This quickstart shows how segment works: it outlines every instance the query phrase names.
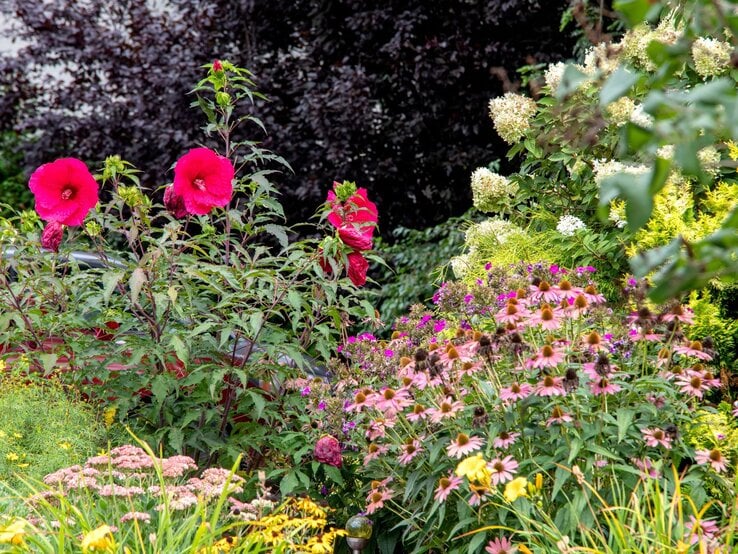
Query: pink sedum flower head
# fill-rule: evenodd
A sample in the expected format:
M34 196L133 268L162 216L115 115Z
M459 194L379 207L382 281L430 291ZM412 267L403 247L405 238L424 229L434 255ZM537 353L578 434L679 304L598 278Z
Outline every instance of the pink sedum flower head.
M35 197L35 207L40 218L48 222L55 222L69 226L80 226L89 212L98 203L98 184L86 166L81 160L74 158L62 158L50 163L44 164L34 171L29 180L29 187Z
M314 449L314 456L317 461L323 463L340 468L342 465L341 449L339 441L334 437L330 435L323 435L316 443Z
M174 171L173 194L183 197L185 207L188 213L198 215L206 215L215 207L225 207L230 201L233 190L233 181L235 170L230 160L206 148L196 148L191 150L177 161Z
M56 253L58 252L63 235L63 225L56 221L49 221L44 228L41 239L41 246Z

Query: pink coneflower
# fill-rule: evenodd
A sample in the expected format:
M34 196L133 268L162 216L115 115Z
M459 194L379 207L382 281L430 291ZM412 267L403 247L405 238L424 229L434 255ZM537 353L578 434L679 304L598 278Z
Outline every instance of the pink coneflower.
M396 414L412 403L412 401L407 390L403 389L393 390L395 389L387 388L379 393L378 398L375 404L375 408L386 413Z
M475 363L470 361L463 361L460 368L458 369L457 374L459 377L464 376L470 376L477 372L484 367L484 363L480 361Z
M539 369L549 367L555 367L565 359L563 352L557 350L550 345L546 344L541 349L534 357L526 362L526 367Z
M438 408L428 408L427 410L433 423L437 423L447 418L451 418L455 416L455 414L464 408L463 402L459 401L454 401L451 397L447 397L439 403Z
M656 367L660 368L664 366L668 366L671 362L672 358L672 354L671 350L667 347L662 347L659 351L657 355L656 363Z
M644 478L660 479L661 474L649 458L644 458L642 459L633 459L632 461L641 472L641 477Z
M532 388L530 384L526 383L519 383L515 382L508 387L500 388L499 398L505 402L512 402L526 398L531 394Z
M499 449L503 449L515 443L517 439L521 434L517 432L510 433L503 431L493 440L493 446Z
M590 304L583 294L579 294L573 299L564 300L561 307L565 316L571 318L580 317L586 314L589 310L589 306ZM566 302L567 306L564 306L564 302Z
M606 301L605 297L597 291L595 284L589 284L584 288L583 293L586 300L591 304L598 304L605 303Z
M410 421L415 422L428 417L428 413L426 409L423 405L416 403L413 407L411 411L404 416Z
M590 389L593 395L604 395L617 393L621 390L620 386L603 377L598 380L594 380L589 383Z
M675 352L679 353L685 356L689 356L697 358L701 360L708 361L712 360L712 356L706 352L703 351L703 344L699 341L692 341L687 345L678 345L674 347Z
M676 320L686 324L691 324L693 321L693 316L694 312L688 307L677 304L669 311L661 316L662 321L666 322L670 322Z
M448 455L456 458L460 458L463 456L481 448L484 443L483 439L479 437L470 437L463 433L459 433L456 438L448 445L447 450Z
M448 477L440 477L438 486L435 492L434 499L438 502L444 502L452 491L457 490L463 479L451 473Z
M566 300L573 299L584 291L581 288L573 286L567 279L563 279L557 286L552 287L558 294L560 298Z
M733 403L733 407L732 414L734 417L738 417L738 400Z
M607 341L603 339L601 335L596 331L592 331L583 338L583 343L586 348L591 351L596 351L607 350L608 346Z
M402 452L398 458L399 463L402 465L406 465L410 463L416 456L420 454L423 450L421 443L416 439L409 439L409 441L403 444L402 448Z
M544 397L547 396L562 396L566 394L561 382L561 377L554 377L547 374L540 382L536 384L534 391L536 395Z
M726 470L727 466L727 461L719 449L715 449L709 450L697 450L695 453L695 459L698 464L703 465L710 464L715 471L719 473Z
M384 488L380 489L372 490L367 497L368 504L365 510L367 514L371 514L385 506L383 502L390 500L393 496L393 490Z
M489 554L512 554L518 551L517 547L513 545L509 538L505 537L501 537L490 541L485 548L485 552Z
M710 388L703 378L702 375L696 372L686 372L677 376L676 381L682 392L698 398L703 398L704 391L706 391Z
M363 389L354 395L354 401L346 407L346 411L354 411L358 412L365 408L373 407L376 401L377 397L376 393L370 389Z
M483 486L479 486L470 484L471 493L472 493L468 501L469 505L473 507L481 505L482 502L489 492L489 489Z
M654 333L652 329L648 327L638 327L636 328L631 328L629 331L629 338L633 341L638 342L642 341L653 342L658 342L663 340L663 335L656 333Z
M574 421L571 415L565 412L559 407L555 406L552 410L552 414L550 418L546 422L546 426L549 427L555 423L560 423L558 424Z
M515 324L525 318L529 315L528 311L520 305L512 303L508 303L506 306L496 313L495 318L499 323L506 324L510 323Z
M689 542L693 545L698 543L702 539L711 539L715 537L719 531L719 528L717 524L714 520L707 520L697 519L694 515L690 515L689 521L685 525L685 537L689 537Z
M545 330L555 330L559 328L561 324L561 320L558 316L557 310L552 309L548 304L544 304L539 311L534 313L528 318L526 323L530 326L539 325Z
M496 458L489 462L487 466L490 472L490 478L492 483L496 485L504 483L511 480L518 467L518 462L514 460L512 456L506 456L504 459Z
M661 428L645 428L641 430L646 445L650 447L656 447L660 445L667 449L671 449L671 437L666 434Z
M388 452L388 446L384 445L378 445L375 443L370 443L367 449L367 453L364 458L363 463L366 466L372 461L377 459Z
M393 418L389 418L385 419L377 419L370 422L367 430L366 435L369 440L375 440L378 438L383 438L386 433L386 429L394 427L396 420Z
M542 281L537 285L531 285L530 288L531 293L530 298L532 302L558 303L560 299L559 292L553 288L551 286L547 281Z

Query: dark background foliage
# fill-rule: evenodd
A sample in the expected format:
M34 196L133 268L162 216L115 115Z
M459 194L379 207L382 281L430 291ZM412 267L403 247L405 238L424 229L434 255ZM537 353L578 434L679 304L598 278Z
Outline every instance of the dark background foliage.
M571 53L574 39L558 31L561 15L569 2L536 0L361 1L307 0L168 1L172 10L156 8L141 0L73 2L69 0L42 2L4 0L0 5L22 23L13 34L30 42L16 57L0 57L0 130L14 129L23 133L26 171L62 155L76 155L91 163L116 152L144 170L144 183L154 188L172 178L166 170L184 152L202 139L200 114L188 108L191 98L186 95L201 74L200 65L222 57L251 69L271 102L255 107L269 131L267 137L254 128L254 136L290 162L296 173L284 176L279 182L290 216L304 218L313 213L333 179L349 179L369 188L380 207L382 232L386 237L397 224L421 229L463 212L469 205L468 178L473 169L503 155L507 148L496 136L487 114L486 101L502 92L505 71L512 82L520 65L564 59ZM42 68L50 65L62 71L60 79Z

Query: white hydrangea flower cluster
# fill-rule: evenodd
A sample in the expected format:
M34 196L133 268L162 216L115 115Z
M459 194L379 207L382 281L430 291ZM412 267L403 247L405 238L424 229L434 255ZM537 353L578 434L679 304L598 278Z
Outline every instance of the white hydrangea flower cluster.
M454 274L457 279L463 279L464 277L469 271L471 267L471 262L472 252L453 257L450 261L450 265L452 270Z
M602 42L595 46L589 48L585 55L584 62L583 72L588 75L593 75L598 71L605 75L608 75L616 70L620 63L620 54L622 50L622 45L618 44L610 44Z
M633 175L638 175L647 173L651 170L648 166L641 164L627 164L614 160L594 160L593 165L594 178L597 185L600 186L605 178L609 177L618 173L624 172Z
M674 155L675 148L674 145L665 145L658 148L656 152L656 156L663 159L668 160L672 160Z
M494 124L495 129L502 139L509 144L513 144L522 138L530 127L530 121L536 112L536 102L530 98L521 95L508 92L501 97L490 100L489 105L489 110L490 116Z
M608 118L612 124L619 127L631 121L632 116L636 106L635 102L627 96L624 96L619 99L609 104L606 109Z
M555 95L560 84L567 65L565 62L558 62L554 64L550 64L544 74L545 83L549 88L552 95Z
M630 120L631 122L644 128L649 128L653 125L654 121L653 117L649 114L645 112L642 105L636 105L631 113Z
M708 146L698 151L697 154L698 159L704 171L713 177L716 177L719 173L719 169L721 160L721 156L718 150L712 146Z
M704 78L717 76L727 71L731 64L731 56L733 49L729 43L711 38L706 38L700 37L695 40L692 45L692 57L694 61L695 71Z
M495 211L498 207L502 199L516 194L519 188L517 184L503 176L492 172L486 168L478 168L471 174L471 185L473 197L473 205L479 210L485 212Z
M466 244L472 248L483 246L483 243L493 243L502 244L508 240L512 235L525 233L522 229L509 221L497 218L490 218L468 228L465 234Z
M575 216L569 215L565 215L560 218L556 228L558 232L564 236L570 237L580 230L586 229L586 225L582 220Z
M648 71L653 71L657 68L647 53L647 47L653 40L668 45L673 45L678 41L682 33L682 26L676 25L672 17L665 17L654 30L644 24L637 26L627 32L620 43L622 48L622 57L635 65L640 67Z

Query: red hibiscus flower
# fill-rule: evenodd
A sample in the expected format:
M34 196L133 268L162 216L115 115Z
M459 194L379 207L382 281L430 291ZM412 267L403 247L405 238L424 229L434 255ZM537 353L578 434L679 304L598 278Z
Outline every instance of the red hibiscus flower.
M347 272L349 278L355 286L359 287L364 285L366 282L366 276L368 268L368 262L361 253L355 251L348 254L348 268Z
M41 239L41 246L54 252L58 252L63 235L63 225L56 221L50 221L44 228Z
M174 192L173 186L168 186L165 190L163 201L166 208L175 218L184 218L188 213L182 196L178 195Z
M188 213L202 215L209 213L213 207L224 207L229 203L232 193L232 182L235 172L231 161L206 148L196 148L191 150L177 161L174 170L173 194L183 198L185 207Z
M336 187L341 185L334 181L334 190L328 191L327 201L330 203L331 211L327 218L329 222L338 228L344 225L353 225L363 235L371 239L378 219L378 211L376 205L368 199L367 192L365 188L360 188L344 202L340 201L335 192Z
M338 234L341 241L352 249L361 251L364 250L370 250L372 247L372 241L371 237L361 233L357 228L349 225L343 225L338 228Z
M30 176L29 186L35 197L36 210L42 220L70 226L80 226L89 212L98 203L98 185L94 178L82 161L74 158L63 158L41 166Z
M317 461L340 468L342 465L341 449L339 441L334 437L330 435L323 435L316 443L314 449L314 456Z

